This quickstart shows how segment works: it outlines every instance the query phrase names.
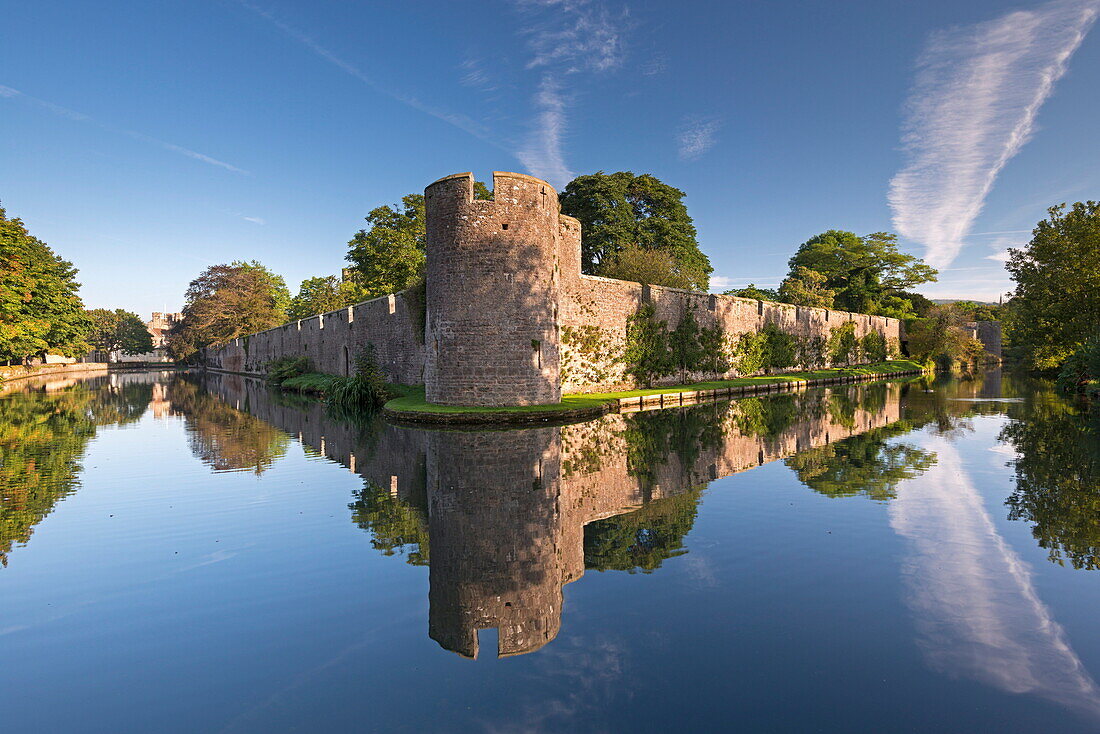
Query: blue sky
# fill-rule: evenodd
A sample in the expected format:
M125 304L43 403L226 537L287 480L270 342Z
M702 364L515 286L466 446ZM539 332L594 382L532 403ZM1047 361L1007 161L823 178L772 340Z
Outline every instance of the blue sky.
M461 3L312 0L116 0L108 3L40 0L5 4L0 47L0 202L79 269L86 304L140 312L179 308L187 282L208 264L256 258L284 276L293 290L304 277L338 272L349 240L372 207L397 200L448 173L472 170L486 181L493 169L530 172L561 186L574 175L598 170L648 172L684 190L704 248L715 266L715 286L778 283L796 246L821 230L899 231L906 249L942 267L940 282L921 289L932 296L993 298L1010 287L997 253L1022 242L1051 203L1100 198L1100 84L1100 38L1089 34L1100 0L1057 0L1051 3L865 1L645 2L530 0Z

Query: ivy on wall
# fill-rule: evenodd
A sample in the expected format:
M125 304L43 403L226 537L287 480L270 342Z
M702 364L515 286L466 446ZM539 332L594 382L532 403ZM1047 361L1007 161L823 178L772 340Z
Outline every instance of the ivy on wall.
M859 361L860 341L855 335L855 323L850 321L831 329L828 344L829 361L834 364L851 364Z

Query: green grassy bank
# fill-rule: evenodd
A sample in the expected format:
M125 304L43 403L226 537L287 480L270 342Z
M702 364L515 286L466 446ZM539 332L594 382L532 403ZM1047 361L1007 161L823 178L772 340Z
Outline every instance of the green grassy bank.
M412 414L417 413L459 416L464 415L501 415L550 414L558 412L586 411L596 409L621 399L698 391L725 390L731 388L753 388L788 383L818 384L840 379L886 377L924 371L924 366L916 362L905 360L896 360L852 367L826 369L778 375L738 378L615 392L565 395L560 403L523 406L494 407L447 406L427 403L422 386L396 386L392 389L401 395L385 403L384 410L390 414Z

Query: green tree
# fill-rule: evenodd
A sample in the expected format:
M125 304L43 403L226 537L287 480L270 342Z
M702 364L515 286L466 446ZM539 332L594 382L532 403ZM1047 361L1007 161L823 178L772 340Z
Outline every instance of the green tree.
M699 340L700 328L695 317L694 308L689 306L685 311L677 326L669 335L668 340L671 358L679 372L681 384L686 382L688 372L700 369L705 365L707 356L703 350Z
M792 273L780 284L777 300L795 305L811 307L832 308L834 303L836 292L826 287L826 275L803 266L798 266L792 269Z
M0 359L25 361L31 357L49 352L73 357L85 355L90 348L85 338L90 328L90 323L78 294L79 284L74 280L77 272L73 265L55 254L45 243L30 235L20 219L8 218L4 209L0 207Z
M348 243L349 248L346 258L352 265L353 278L360 289L359 301L406 290L424 279L426 235L425 203L423 194L410 194L403 197L400 204L380 206L370 211L366 219L370 228L360 229ZM492 194L483 182L474 181L474 196L478 199L492 199Z
M1049 208L1049 217L1038 223L1033 232L1031 242L1022 249L1011 249L1007 268L1016 285L1009 311L1009 335L1014 345L1023 348L1029 364L1037 369L1053 369L1060 365L1088 339L1100 333L1100 202L1075 203L1067 210L1065 204Z
M136 314L122 309L111 310L107 309L92 309L87 312L92 325L88 340L94 348L108 353L118 351L133 355L147 353L153 350L152 338L146 326Z
M651 285L690 289L693 285L687 276L678 271L673 256L668 252L661 250L646 249L636 245L626 245L613 255L599 270L600 276Z
M282 295L276 283L266 270L253 264L212 265L191 282L186 293L182 320L174 325L168 337L169 351L176 360L191 359L201 348L224 345L236 338L268 329L285 322L285 311L278 307Z
M629 247L661 251L670 256L673 268L667 276L678 283L686 280L690 288L707 291L712 268L708 257L699 249L694 225L683 201L684 192L668 185L651 175L634 175L631 171L606 174L602 172L581 176L570 182L559 197L562 213L577 218L582 224L582 272L601 276L622 249Z
M967 320L965 312L951 304L944 304L933 307L927 318L913 320L907 325L908 347L911 356L923 362L934 359L942 368L949 368L958 363L967 364L973 363L984 354L984 348L979 340L974 339L963 326Z
M776 289L759 288L751 283L742 288L731 289L724 292L724 295L730 295L743 298L747 298L766 301L780 301L780 295Z
M917 285L936 280L936 270L917 258L898 251L895 234L880 232L861 237L846 231L830 230L814 237L802 244L790 261L790 278L798 278L801 267L824 275L824 288L834 291L836 308L862 313L901 316L910 302L897 294Z
M291 295L283 277L276 274L257 261L235 261L230 265L244 270L254 272L265 284L273 300L275 309L279 315L279 323L285 323L291 300Z
M302 319L344 308L369 299L373 297L352 274L345 271L344 278L333 275L309 278L302 281L298 293L291 299L288 311L289 320Z

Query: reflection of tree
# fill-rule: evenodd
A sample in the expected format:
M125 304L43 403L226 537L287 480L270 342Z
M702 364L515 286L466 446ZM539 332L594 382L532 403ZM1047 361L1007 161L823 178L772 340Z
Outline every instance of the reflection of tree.
M233 408L195 382L179 376L169 384L168 395L173 408L185 416L191 450L194 455L217 471L244 469L250 469L258 476L286 453L290 440L287 434L271 425L245 412Z
M1015 459L1016 488L1006 502L1010 509L1009 519L1033 522L1032 532L1041 547L1047 549L1052 562L1063 566L1067 560L1074 568L1094 570L1100 568L1100 421L1090 420L1090 416L1048 389L1037 391L1027 398L1022 414L1005 426L999 439L1013 445L1019 456Z
M671 456L676 456L685 471L694 466L697 458L703 450L719 447L723 439L721 404L709 403L679 410L641 412L627 415L623 435L626 445L628 470L631 475L650 480L655 478L660 467L668 463Z
M429 565L429 533L425 509L403 501L368 478L363 488L355 493L355 501L349 505L354 523L362 529L371 532L373 547L387 555L406 554L408 564L416 565Z
M741 435L768 438L776 436L784 431L797 421L811 419L816 411L810 411L817 406L810 405L802 396L784 394L767 397L746 398L735 401L731 405L734 415L734 423Z
M674 496L652 501L637 511L596 521L584 527L584 555L586 568L598 570L623 570L633 573L637 571L648 573L660 567L665 559L688 553L682 541L693 526L701 491L697 489Z
M827 496L840 497L862 495L882 501L894 498L896 486L900 481L916 477L928 470L935 463L936 455L905 443L890 443L888 440L912 431L914 426L903 420L888 426L871 430L847 439L804 451L785 459L786 463L808 487Z
M57 502L79 488L80 463L88 442L95 434L97 426L132 422L140 418L151 400L152 385L107 386L103 380L83 383L58 392L26 391L13 393L0 398L0 564L7 566L7 555L15 543L27 544L35 525L51 512Z

